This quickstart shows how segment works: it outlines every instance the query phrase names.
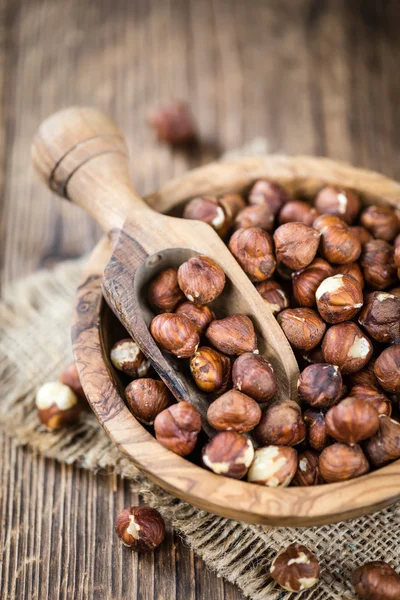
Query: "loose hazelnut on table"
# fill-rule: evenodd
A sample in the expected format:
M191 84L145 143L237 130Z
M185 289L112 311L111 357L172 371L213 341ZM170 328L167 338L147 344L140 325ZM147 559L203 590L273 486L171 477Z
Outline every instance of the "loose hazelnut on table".
M230 193L219 197L219 201L220 205L224 208L225 212L230 218L230 219L234 219L238 213L246 207L246 202L242 195L238 193Z
M220 351L228 355L239 355L248 352L258 353L257 346L257 339L253 324L249 317L238 314L226 317L218 320L214 320L207 329L205 334L208 341Z
M153 551L163 542L165 535L165 523L163 518L157 510L145 505L126 508L118 515L115 525L115 530L117 535L124 545L138 552L148 552Z
M355 323L349 321L334 325L327 330L322 343L322 349L324 361L331 364L336 365L340 368L342 375L356 372L363 368L369 361L372 355L373 349L372 344L368 338Z
M285 446L276 446L270 445L265 447L259 448L254 452L254 459L249 469L247 476L248 481L257 484L275 488L278 487L287 487L291 482L297 470L297 452L292 448Z
M111 349L110 356L111 361L114 367L133 378L141 377L145 377L151 369L149 362L141 351L137 343L130 338L124 338L115 343Z
M257 227L267 231L272 231L274 223L274 215L268 205L264 204L262 205L257 205L247 206L238 212L235 218L234 225L235 229Z
M285 204L280 211L278 220L280 225L291 222L300 222L307 226L311 226L316 218L319 214L318 210L306 202L302 201L290 201Z
M224 238L227 234L232 225L232 217L227 213L225 208L220 203L217 197L213 196L205 196L192 199L186 205L183 212L183 218L191 220L197 220L202 221L208 224L217 232L220 237Z
M131 411L138 420L147 425L152 425L157 415L174 402L174 398L165 384L161 381L149 378L141 378L133 381L125 388L126 402Z
M319 563L315 555L306 547L300 544L293 543L275 557L271 564L270 573L272 577L281 587L290 592L301 592L314 586L318 581L320 573Z
M376 433L379 427L379 414L372 404L366 402L359 398L347 397L336 405L329 409L325 418L327 433L337 441L352 445L369 438Z
M389 392L396 393L400 393L400 344L397 344L385 349L379 356L375 362L374 369L375 374L379 383L383 389Z
M313 228L321 233L321 240L320 249L323 256L330 263L338 264L351 263L357 261L361 253L361 244L358 238L344 221L338 217L327 215L322 215L313 222Z
M248 198L250 205L259 204L267 204L272 210L273 214L277 214L285 203L291 200L291 196L280 184L266 179L256 181L249 192Z
M259 422L261 418L261 410L257 402L248 396L236 390L229 390L209 405L207 413L207 418L210 425L215 429L219 431L235 431L239 433L246 433L251 431Z
M174 101L167 105L159 107L151 112L149 116L149 122L151 126L155 131L160 142L164 142L173 146L181 146L194 142L197 136L196 126L192 115L186 102L180 101Z
M397 421L385 415L380 415L379 420L379 428L375 435L368 439L364 445L364 451L370 463L375 467L381 467L396 459L400 458L400 423Z
M363 304L363 296L361 284L355 278L350 275L334 275L333 277L329 277L321 283L316 292L316 297L317 307L320 314L325 321L332 324L339 323L353 318L361 308Z
M221 475L237 479L242 479L246 474L254 458L254 449L251 440L239 433L232 431L224 431L219 433L213 438L208 443L203 449L202 459L205 466L215 473Z
M236 389L260 402L265 402L271 399L276 392L277 388L276 380L272 366L270 362L262 356L251 353L244 353L235 360L232 370L232 375L233 385Z
M372 205L364 209L360 218L361 224L370 231L375 238L385 240L389 242L393 241L400 231L400 221L394 210L385 206Z
M318 452L320 452L332 442L326 430L325 415L322 411L318 411L313 409L309 409L304 412L303 418L307 429L306 439L310 447Z
M392 405L389 399L379 390L376 387L361 383L353 386L350 392L350 396L360 399L367 403L371 404L379 414L384 414L390 417L392 412Z
M158 345L164 350L175 355L179 358L190 358L196 351L200 341L199 335L193 322L183 315L178 315L174 313L164 313L155 317L152 321L150 327L151 334Z
M252 282L257 282L262 281L271 277L275 271L276 263L273 250L272 238L268 232L258 227L251 227L244 229L238 229L231 237L228 245L229 249Z
M77 368L75 363L72 363L65 368L61 373L59 378L61 383L70 387L75 394L81 399L85 399L86 397L81 384Z
M71 425L77 422L81 408L79 404L78 397L70 387L58 381L48 382L39 387L36 394L36 405L41 423L50 430L56 430L68 425Z
M348 263L340 265L336 265L334 274L337 275L344 274L353 276L360 284L363 289L365 284L364 279L361 268L357 262L352 263Z
M155 435L157 440L165 447L175 453L181 456L187 456L194 450L201 427L201 420L200 415L195 407L189 403L182 401L167 408L158 414L154 422Z
M349 229L351 229L352 233L356 236L360 243L362 245L372 240L374 238L373 237L370 233L365 227L359 226L353 226Z
M298 455L298 466L294 477L291 483L294 486L309 486L318 485L324 483L319 471L319 457L318 453L311 450L306 450Z
M324 335L326 328L326 324L314 310L307 308L297 308L291 309L289 308L279 313L277 319L287 338L291 345L298 349L307 351L316 347L321 341Z
M400 341L400 298L390 293L378 291L370 293L367 297L363 308L358 319L359 324L366 330L368 334L378 342L389 343Z
M361 208L361 202L356 192L336 186L329 185L321 189L316 198L315 205L316 208L321 214L332 215L339 217L348 224L352 224L356 219Z
M262 445L278 445L293 446L303 441L306 436L306 428L304 423L300 406L296 402L289 400L282 400L271 403L264 410L260 422L254 431L254 435L257 441Z
M168 268L160 272L150 283L148 289L148 300L151 307L157 312L173 312L178 304L185 299L184 295L178 285L177 270L172 268Z
M178 270L178 284L188 300L197 304L207 304L213 301L220 295L224 288L226 280L224 272L218 264L210 258L200 255L192 257L180 266Z
M386 563L382 561L375 561L364 564L353 572L351 580L353 587L360 598L366 600L398 600L400 597L400 576Z
M211 309L206 305L199 305L189 301L181 303L175 311L176 314L186 316L189 320L193 322L199 335L203 334L211 322L215 319L215 315Z
M337 403L341 397L343 386L342 377L338 366L324 363L318 363L307 366L300 375L298 382L298 390L299 398L314 407L329 407Z
M220 392L225 390L230 382L231 368L231 359L216 350L205 346L201 346L190 359L190 368L192 376L198 388L205 392Z
M378 290L382 290L396 283L397 279L397 271L394 259L394 248L387 242L383 240L375 239L363 245L363 249L360 261L363 271L365 281L367 285Z
M275 231L274 236L276 259L292 269L298 270L303 268L310 264L314 258L319 246L321 234L314 229L299 222L291 222L280 226Z
M312 308L316 303L315 294L319 286L325 279L334 275L334 269L328 262L320 258L315 258L308 266L301 270L295 272L292 276L293 293L296 301L300 306Z
M275 315L281 311L289 307L289 297L285 291L277 281L272 280L269 280L258 283L255 287L260 294L271 312Z
M359 445L352 446L342 443L334 443L323 450L320 456L319 466L321 475L326 482L330 483L349 480L367 473L370 469L368 461Z

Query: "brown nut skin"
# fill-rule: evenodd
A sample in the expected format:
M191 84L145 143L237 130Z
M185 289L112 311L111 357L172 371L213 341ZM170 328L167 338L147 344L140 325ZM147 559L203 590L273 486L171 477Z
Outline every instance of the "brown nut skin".
M250 205L259 204L267 204L275 216L285 203L291 200L291 196L280 184L266 179L256 181L250 190L248 198Z
M302 201L290 201L283 206L279 214L279 225L291 222L300 222L310 227L319 214L318 210L306 202Z
M260 422L254 431L254 435L257 441L262 445L293 446L298 444L304 440L306 436L306 428L303 420L300 406L294 401L288 400L286 401L277 401L272 403L264 409Z
M273 228L274 222L274 216L268 205L264 204L265 205L257 205L247 206L236 215L234 224L235 230L237 229L253 227L257 227L270 232Z
M61 373L59 378L60 382L67 386L71 388L74 393L82 400L86 399L84 391L81 384L77 368L75 363L70 363Z
M400 458L400 423L397 421L385 415L380 415L379 420L379 428L377 432L364 443L364 450L367 457L372 466L376 467L380 467Z
M367 285L378 290L382 290L396 283L397 279L397 271L394 259L394 248L387 242L383 240L375 239L363 245L363 249L360 261L363 271L365 281Z
M173 146L181 146L193 143L196 139L197 135L196 126L194 120L187 103L183 101L174 101L168 105L162 106L154 110L150 113L148 118L150 126L153 128L160 142L164 142Z
M165 384L161 381L148 378L141 378L133 381L125 388L126 402L131 411L138 420L147 425L152 425L157 415L173 403L174 399L171 393Z
M165 523L163 518L157 510L145 505L133 507L125 508L118 516L115 523L115 530L117 535L124 545L138 552L152 552L163 542L165 535Z
M339 323L353 318L361 308L363 304L363 294L361 285L352 275L340 274L327 278L321 283L316 292L316 299L318 311L323 319L327 322L331 324Z
M321 189L316 198L315 203L316 208L321 214L337 216L348 224L352 224L356 219L361 208L361 202L358 196L354 191L330 185Z
M306 547L300 544L293 543L275 557L271 564L270 573L273 579L284 589L290 592L300 592L310 588L316 584L319 578L320 572L319 564L315 555Z
M189 301L181 303L175 311L176 314L186 316L189 320L193 322L199 335L203 334L211 322L215 319L215 315L211 309L206 305L199 305Z
M365 227L359 226L353 226L350 228L353 233L358 239L362 245L372 240L374 238L373 237L370 233Z
M316 304L315 294L319 286L325 279L334 275L334 269L328 262L320 258L315 258L307 267L292 274L293 294L296 301L300 306L311 308Z
M378 386L378 382L374 372L374 368L375 358L372 358L366 365L364 368L352 374L347 377L347 381L350 387L358 385L366 385L371 386L376 388Z
M364 209L361 215L360 220L362 225L371 232L374 238L381 239L390 242L400 233L400 221L394 210L385 206L372 205Z
M199 335L194 324L186 316L173 313L164 313L155 317L152 321L150 327L151 334L158 345L164 350L180 358L190 358L196 351L200 341Z
M354 398L349 396L328 410L325 418L327 431L329 435L339 442L343 442L352 446L363 440L367 439L376 433L379 427L379 415L373 405L359 398Z
M400 345L398 344L385 349L379 356L375 362L374 367L374 371L377 378L378 382L383 389L389 392L396 393L400 393Z
M228 245L229 249L238 262L252 282L264 281L272 276L275 270L276 264L273 249L272 239L269 233L258 227L251 227L244 229L238 229L231 237Z
M368 461L359 445L350 446L342 443L334 443L323 450L320 456L319 464L321 476L328 483L343 481L355 478L367 473L370 469Z
M190 368L192 376L198 388L205 392L221 392L226 390L230 382L231 370L231 359L216 350L205 346L201 346L190 359Z
M298 390L299 398L314 407L330 407L337 403L341 397L343 386L343 380L338 366L324 363L318 363L307 366L301 373L298 382Z
M375 561L364 564L353 572L351 580L353 587L360 598L366 600L398 600L400 597L400 576L386 563L382 561Z
M295 271L291 269L285 265L281 262L277 262L276 268L276 272L279 277L284 280L289 282L292 278Z
M294 477L290 485L303 487L306 486L310 486L322 484L324 482L319 472L319 456L317 452L310 450L306 450L298 455L298 466Z
M293 347L298 349L307 351L316 347L321 341L324 335L326 329L326 325L320 317L314 310L307 308L296 308L292 309L287 309L278 314L277 319L287 338Z
M181 265L178 270L178 282L181 289L189 301L202 305L210 303L220 295L224 288L226 281L224 272L218 264L210 258L202 255L196 255L191 258Z
M372 292L367 297L363 308L358 319L359 324L366 330L369 335L377 341L388 344L395 342L400 342L400 298L392 294L385 292Z
M247 477L249 482L270 487L287 487L291 482L297 470L297 451L286 446L270 445L257 449L254 454L254 459L249 469Z
M232 370L232 378L234 388L249 396L259 402L265 402L271 399L275 395L277 388L276 380L273 368L270 362L262 356L251 353L244 353L235 360Z
M48 430L56 430L74 424L78 421L81 410L78 397L70 387L58 381L44 383L44 384L38 388L35 401L40 421Z
M281 262L289 268L297 270L304 268L312 262L317 252L321 236L319 232L314 229L299 222L291 222L282 225L275 230L273 238L274 238L276 258L278 262Z
M364 283L365 285L364 279L361 268L357 262L352 263L348 263L341 265L336 265L334 275L344 274L353 276L360 284L361 288L364 288Z
M154 422L155 435L158 442L162 444L164 447L181 456L187 456L194 450L201 427L201 420L200 415L195 407L189 403L182 401L167 408L157 415Z
M186 205L183 212L183 218L191 220L197 220L202 221L210 225L218 234L222 239L226 236L232 225L232 217L226 212L226 208L220 204L217 197L213 196L205 196L192 199Z
M173 312L178 304L183 301L185 297L178 284L177 275L177 270L172 268L161 271L150 283L148 289L148 300L151 307L158 313L169 312Z
M342 375L353 373L363 368L369 361L372 355L373 349L372 344L368 338L355 323L348 321L334 325L327 330L322 343L322 351L325 362L336 365L340 368Z
M321 233L321 240L320 249L323 256L329 263L340 264L349 263L357 261L361 253L361 244L358 238L347 224L341 219L335 216L322 215L313 222L314 228Z
M225 354L230 355L239 355L248 352L258 353L257 346L257 338L252 321L247 316L238 314L229 316L225 318L213 321L206 331L205 336L214 347Z
M392 405L390 400L379 390L375 387L370 385L362 384L357 385L353 386L350 392L350 396L360 399L367 403L371 404L379 414L383 414L390 417L392 412Z
M307 429L306 439L310 447L318 452L322 452L322 450L332 443L332 440L327 433L326 429L325 416L323 412L313 409L309 409L304 412L303 418Z
M274 315L289 307L289 297L285 291L277 281L272 280L268 280L259 283L255 286L257 290L260 294L268 307Z
M238 213L246 207L246 202L241 194L231 193L232 194L227 194L220 196L218 200L220 204L224 209L226 214L230 216L231 219L234 219Z
M214 473L237 479L242 479L246 474L254 458L254 449L251 440L239 433L232 431L224 431L219 433L203 448L202 455L203 464Z
M144 377L149 373L151 367L149 362L136 343L132 338L124 338L115 343L111 349L110 356L111 361L114 367L133 378Z
M259 422L261 418L261 410L257 402L248 396L236 390L229 390L209 405L207 413L207 418L210 425L219 431L235 431L239 433L246 433L252 430Z

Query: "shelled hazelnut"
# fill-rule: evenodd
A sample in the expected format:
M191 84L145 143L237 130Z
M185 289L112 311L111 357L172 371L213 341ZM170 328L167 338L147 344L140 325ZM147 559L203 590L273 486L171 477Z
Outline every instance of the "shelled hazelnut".
M144 377L150 372L150 364L149 362L141 351L137 343L130 338L124 338L115 343L111 349L110 356L111 361L114 367L133 378Z
M370 462L374 467L381 467L396 459L400 458L400 423L397 421L385 415L379 415L379 428L377 432L364 443L364 451Z
M301 358L304 362L306 365L310 364L323 363L324 359L322 354L322 350L320 346L318 346L310 351L301 353Z
M321 214L332 215L339 217L348 224L352 224L356 219L361 208L361 202L356 192L349 189L345 189L338 186L329 185L321 189L316 198L315 205L317 209Z
M323 450L320 456L319 466L321 475L326 482L330 483L349 480L367 473L370 470L368 461L359 445L350 446L343 443L334 443Z
M160 142L164 142L173 146L181 146L189 144L195 141L197 136L196 126L192 115L186 102L182 101L174 101L167 105L159 107L151 112L149 116L149 123L155 131Z
M244 198L241 194L237 193L229 193L219 197L219 203L223 208L226 214L230 216L231 219L234 219L238 213L246 207L246 202Z
M385 292L372 292L367 297L363 308L358 319L359 324L366 330L369 335L377 341L383 343L390 343L400 341L400 298L392 294Z
M338 217L327 215L321 215L313 222L313 228L320 232L321 236L321 240L320 249L323 256L328 262L336 264L351 263L357 261L361 253L361 244L358 238L344 221Z
M326 430L325 415L322 411L318 411L314 409L309 409L304 412L303 418L307 429L306 440L310 447L318 452L320 452L329 445L332 441Z
M371 386L376 388L378 386L378 382L374 372L374 368L375 358L371 358L368 362L365 367L358 371L351 374L346 378L350 386L363 385Z
M151 334L159 346L164 350L175 355L179 358L189 358L195 353L199 345L200 341L199 335L193 322L183 315L179 315L174 313L163 313L155 317L152 321L150 327Z
M274 315L289 307L289 298L286 292L278 282L270 279L265 281L257 283L255 287L262 297L268 307Z
M348 263L336 266L334 275L350 275L354 277L359 283L362 289L365 283L361 268L357 262L353 263Z
M310 450L306 450L298 455L298 466L294 477L291 483L291 485L303 487L317 485L324 483L319 471L319 456L317 452Z
M365 281L367 285L378 290L383 290L396 283L397 277L397 272L394 260L394 248L385 240L375 239L363 245L363 249L360 261L363 271Z
M205 346L201 346L190 359L190 368L192 376L198 388L206 392L221 392L226 390L230 382L231 370L231 362L230 358L214 349Z
M141 378L133 381L126 387L125 392L127 404L131 411L137 419L147 425L152 425L157 415L173 403L174 399L171 393L165 384L161 381L148 378Z
M181 456L186 456L192 452L197 442L198 435L201 429L201 418L196 408L188 402L182 401L165 409L157 415L154 422L154 426L156 438L164 447Z
M372 240L374 238L371 234L365 227L361 226L353 226L349 229L351 229L352 233L356 236L360 243L362 245Z
M400 231L400 221L394 210L385 206L372 205L364 209L360 216L361 223L366 229L370 231L375 238L385 240L389 242L393 241Z
M276 274L283 280L287 281L287 282L291 281L292 277L295 272L293 269L291 269L281 262L277 262L276 269Z
M234 225L235 229L255 227L268 231L272 231L274 223L274 215L269 206L265 204L248 206L247 206L238 212L235 218Z
M40 421L48 430L56 430L69 425L75 424L78 420L81 409L77 395L73 391L70 387L58 381L44 383L37 391L35 401Z
M179 305L175 311L176 314L186 316L189 320L193 322L199 335L203 334L211 322L215 319L215 315L211 309L206 305L193 304L190 300Z
M298 382L298 390L299 398L314 407L329 407L337 403L341 397L343 386L342 377L338 366L324 363L318 363L307 366L300 375Z
M68 386L80 399L84 400L86 397L81 384L77 368L75 363L70 363L61 373L59 378L61 383Z
M155 311L160 313L167 312L173 312L178 304L184 300L184 295L178 285L177 270L172 268L168 268L160 272L150 283L148 289L148 300L150 305Z
M235 431L239 433L246 433L252 431L259 422L261 418L261 410L257 402L248 396L236 390L233 389L226 392L208 406L207 417L208 421L213 428L219 431Z
M258 227L251 227L243 229L238 229L231 237L228 245L229 249L252 282L256 282L263 281L271 277L275 271L276 263L273 251L272 239L269 233Z
M396 248L400 246L400 232L396 237L393 243L395 249Z
M353 572L351 580L353 587L360 598L366 600L398 600L400 597L400 576L386 563L382 561L375 561L364 564Z
M296 301L300 306L311 308L316 304L315 294L319 286L325 279L334 275L334 269L328 262L320 258L316 258L307 266L303 269L295 272L292 276L293 293Z
M319 214L318 210L305 201L291 201L284 204L279 214L279 218L278 220L280 225L292 222L300 222L310 227Z
M292 448L285 446L279 446L270 445L257 449L254 454L254 458L248 471L247 478L249 482L274 488L279 487L287 487L291 482L297 470L297 452Z
M124 545L138 552L149 552L153 551L163 542L165 535L165 523L163 518L157 510L145 505L144 505L124 509L118 516L115 523L115 530L117 535Z
M257 340L256 335L252 321L247 316L238 314L229 316L212 322L205 333L206 337L211 344L221 352L228 355L239 355L248 352L258 353L257 346Z
M258 402L265 402L271 399L277 391L277 386L273 368L270 362L262 356L251 353L244 353L235 360L232 370L232 378L234 388L251 397Z
M219 433L212 439L208 443L203 450L202 459L205 466L217 474L237 479L241 479L246 475L254 457L254 449L251 440L239 433L232 431L224 431Z
M343 275L339 274L327 278L321 283L316 292L316 297L317 307L320 314L325 321L332 324L339 323L353 318L361 308L363 304L363 296L361 284L355 278L350 275Z
M361 383L353 386L350 392L350 396L360 399L367 403L371 404L379 414L384 414L390 417L392 412L392 405L390 400L379 390L374 386Z
M326 363L336 365L340 368L342 375L356 372L363 368L371 358L373 350L372 344L368 338L355 323L348 321L347 322L336 324L329 328L324 337L322 344L322 352Z
M196 255L185 262L178 268L178 282L181 289L188 300L201 305L210 303L220 295L224 288L226 280L224 272L218 264L210 258L202 255Z
M249 192L248 199L250 205L259 204L267 204L271 209L274 215L277 214L285 203L291 200L291 197L287 191L280 184L266 179L262 179L255 182Z
M310 264L316 255L320 241L321 234L314 229L299 222L291 222L282 225L277 228L274 233L275 252L277 261L282 263L292 269L298 270L303 268Z
M290 592L301 592L314 586L318 581L320 573L319 563L316 557L307 547L297 543L293 543L275 557L271 564L270 573L273 579L284 589Z
M286 336L289 341L295 348L308 351L319 345L324 335L326 328L326 324L314 310L307 308L290 308L281 312L277 315L277 319Z
M379 414L372 404L366 402L359 398L347 397L336 405L329 409L325 417L327 433L337 441L352 445L369 438L376 433L379 427Z
M378 381L382 388L387 391L393 393L400 393L400 344L397 344L385 349L379 356L375 362L374 367L374 371Z
M197 220L202 221L210 225L218 234L222 239L226 236L232 225L232 219L229 213L228 215L226 209L219 201L217 197L213 196L205 196L192 199L186 205L183 212L183 218L191 220Z
M293 446L298 444L304 440L306 436L306 428L304 423L300 406L296 402L289 400L286 401L282 400L271 403L264 410L260 422L254 431L254 435L257 441L262 445Z

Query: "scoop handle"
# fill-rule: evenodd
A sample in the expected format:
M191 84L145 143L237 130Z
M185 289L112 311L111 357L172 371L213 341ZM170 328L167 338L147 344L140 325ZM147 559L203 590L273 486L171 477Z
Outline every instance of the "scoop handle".
M79 205L93 217L102 227L106 233L121 229L126 218L129 214L134 220L138 220L138 212L151 210L145 203L132 184L130 178L128 162L128 148L124 137L115 122L109 117L95 108L83 107L71 107L56 113L45 120L39 127L32 144L32 161L35 169L48 187L59 195Z

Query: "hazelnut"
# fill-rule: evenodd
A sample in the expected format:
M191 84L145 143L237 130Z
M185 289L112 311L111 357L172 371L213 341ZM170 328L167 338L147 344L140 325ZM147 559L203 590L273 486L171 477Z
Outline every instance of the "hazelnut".
M293 543L275 557L271 564L270 573L272 577L281 587L290 592L300 592L310 588L316 584L319 578L320 570L317 558L308 548L300 544Z
M75 363L72 363L64 369L60 375L60 382L72 389L73 392L81 399L86 399L86 397L81 384L77 368Z
M189 144L195 141L197 136L196 127L193 117L186 102L180 101L174 101L168 105L158 108L150 113L149 118L149 123L156 133L159 141L167 143L173 146L180 146Z
M311 263L314 258L319 246L320 238L320 233L311 227L299 222L291 222L280 226L274 232L274 238L276 257L277 261L281 262L291 269L302 269Z
M178 270L178 284L188 300L200 305L210 303L220 295L224 288L226 280L225 275L221 267L211 259L205 256L200 255L196 255L181 265Z
M298 466L294 477L291 484L295 486L307 486L318 485L324 483L319 472L319 455L315 452L311 450L306 450L298 455Z
M341 264L355 262L359 257L361 253L361 245L359 240L348 225L342 220L336 216L322 215L313 222L314 228L321 233L321 251L325 259L331 263Z
M224 431L217 434L203 449L202 459L205 466L217 474L237 479L242 479L246 474L254 458L254 449L251 440L239 433L232 431Z
M325 416L323 412L312 409L308 409L303 416L307 431L306 435L306 439L311 448L312 448L318 452L320 452L332 442L326 430Z
M145 377L150 370L150 364L140 349L137 343L130 338L124 338L115 343L112 348L110 354L110 358L112 363L115 368L125 373L133 378L141 377Z
M320 314L325 321L332 324L339 323L353 318L363 305L363 295L361 285L355 278L350 275L340 275L329 277L321 283L316 292L316 297L317 307Z
M364 384L353 385L349 396L360 399L367 403L371 404L379 414L384 414L387 416L391 416L392 410L392 405L389 399L380 391L375 387L370 385Z
M232 217L226 212L226 208L220 204L217 197L213 196L205 196L192 199L186 205L183 212L183 218L191 220L197 220L202 221L210 225L218 234L222 238L226 236L232 225Z
M400 231L400 221L394 210L385 206L372 205L364 209L360 216L361 224L370 231L375 238L385 240L389 242L393 240L397 236Z
M231 252L250 279L254 282L266 280L272 276L275 270L276 264L273 251L272 239L269 233L258 227L250 227L245 229L238 229L231 237L228 245Z
M329 435L339 442L353 445L372 436L377 430L379 426L379 415L375 408L370 404L359 398L347 397L336 405L329 409L325 418L327 431Z
M396 248L400 246L400 232L396 237L393 243L395 249Z
M359 226L352 226L350 229L357 238L359 241L361 245L365 244L373 239L373 237L370 233L365 227Z
M152 321L150 327L151 334L159 346L164 350L175 355L179 358L187 358L193 355L197 350L200 340L199 335L194 324L186 316L173 313L164 313L155 317Z
M278 314L277 319L287 338L292 345L296 348L307 351L316 347L321 341L324 335L326 329L326 325L320 317L314 310L307 308L296 308L292 309L287 309Z
M376 360L374 366L374 371L379 383L383 389L389 392L396 393L400 393L400 345L398 344L385 349Z
M270 362L262 356L247 352L241 355L235 361L232 370L232 375L233 385L236 389L260 402L264 402L270 400L276 392L277 386L273 368Z
M200 305L187 301L179 305L175 312L177 314L186 316L189 320L193 322L199 335L203 334L211 322L215 319L215 315L211 309L206 305Z
M274 215L277 214L284 204L290 200L291 198L287 191L279 184L266 179L262 179L255 182L250 190L248 198L250 205L259 204L267 204L271 209Z
M297 470L297 452L292 448L285 446L276 446L270 445L256 450L254 454L254 459L249 469L247 477L248 481L254 483L270 487L287 487L291 482Z
M308 365L300 375L298 382L298 390L299 398L314 407L329 407L337 403L341 397L343 386L342 377L338 366L324 363Z
M317 347L308 352L303 352L301 353L301 357L305 363L310 364L320 363L324 362L322 351L321 347Z
M115 525L115 530L117 535L124 545L138 552L146 552L153 551L163 542L165 535L165 523L163 518L157 510L145 505L126 508L118 515Z
M213 321L205 332L206 337L213 346L225 354L230 355L239 355L248 352L258 353L257 346L257 339L253 324L249 317L238 314L229 316L225 318Z
M340 368L342 375L353 373L361 369L367 364L371 357L373 349L371 342L368 338L355 323L348 321L349 322L340 323L329 328L324 337L322 344L323 357L325 362L336 365Z
M392 294L385 292L380 291L373 292L367 296L363 309L359 316L358 322L374 340L384 343L400 342L400 298Z
M356 219L361 208L361 203L357 194L351 190L338 187L339 186L328 185L321 189L316 198L315 205L319 212L326 215L333 215L339 217L348 224L352 224Z
M316 258L305 268L292 274L293 294L296 301L300 306L311 308L316 304L315 294L319 286L325 279L334 275L333 267L326 261L320 258Z
M284 290L279 283L273 280L268 280L256 284L256 288L264 300L269 309L275 315L281 311L289 307L289 299L287 294Z
M259 422L261 418L261 410L257 402L248 396L236 390L230 390L211 403L207 412L207 418L210 425L219 431L235 431L239 433L245 433L251 431Z
M148 290L148 299L149 303L156 312L173 312L178 304L184 299L184 295L178 285L177 270L172 268L170 268L162 271L150 282Z
M219 201L220 205L224 208L226 214L230 216L231 219L234 219L238 213L246 207L246 203L242 195L237 193L233 193L229 194L226 194L220 197L219 196Z
M286 401L276 401L267 406L263 412L260 422L254 432L255 437L261 445L279 445L292 446L298 444L304 440L306 436L306 428L303 420L300 406L294 401L288 400Z
M194 450L201 427L201 420L200 415L194 406L187 402L182 401L165 409L156 416L154 423L155 435L158 442L171 451L181 456L187 456Z
M267 231L271 231L273 229L274 221L274 216L268 205L264 204L265 205L256 205L248 206L243 209L236 215L235 222L235 229L255 227L260 228Z
M400 245L399 245L395 247L394 256L394 261L396 266L398 270L398 275L399 277L400 263Z
M362 289L364 286L364 279L361 268L357 262L353 262L335 266L335 275L350 275L354 277L359 283Z
M286 281L290 281L292 279L294 272L294 270L289 268L281 262L277 262L276 269L276 273L278 274L280 278Z
M323 450L320 456L319 464L321 476L328 483L343 481L355 478L369 472L369 464L362 450L359 445L350 446L343 443L334 443Z
M190 368L192 376L198 388L206 392L220 392L225 390L230 382L231 368L231 362L230 358L211 348L204 346L197 350L190 360Z
M377 432L364 443L364 450L371 464L375 467L381 467L396 459L400 458L400 423L397 421L385 415L379 415L379 428Z
M377 239L364 244L362 255L360 260L365 280L368 285L375 289L382 290L392 285L396 282L397 278L396 266L394 260L394 248L386 241Z
M166 385L161 381L148 378L141 378L133 381L125 388L126 402L131 411L138 420L147 425L152 425L157 415L171 404L174 399Z
M375 359L371 359L364 368L356 372L349 375L348 380L351 386L359 385L368 385L373 387L377 387L378 383L374 371L374 367Z
M359 597L366 600L398 600L400 597L400 576L386 563L382 561L374 561L365 564L354 571L352 575L352 584Z
M398 297L400 297L400 286L398 287L392 288L389 293Z
M41 423L49 430L55 430L77 422L81 408L78 401L78 397L69 386L57 381L52 382L48 382L40 386L36 394L36 405Z
M307 226L311 226L319 213L315 208L306 202L302 201L290 201L283 206L279 214L279 223L280 225L291 222L300 222Z

